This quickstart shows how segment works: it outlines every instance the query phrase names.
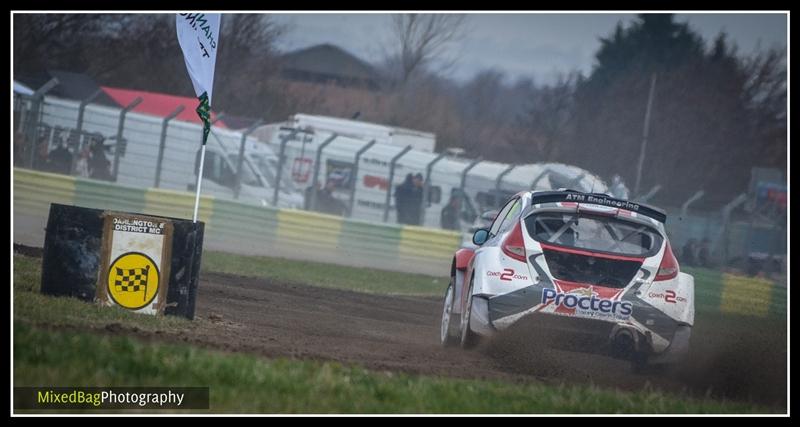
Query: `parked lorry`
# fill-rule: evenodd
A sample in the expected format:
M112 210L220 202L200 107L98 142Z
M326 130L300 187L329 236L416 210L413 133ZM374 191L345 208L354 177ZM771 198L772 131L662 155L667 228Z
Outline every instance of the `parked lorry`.
M282 153L285 160L282 168L292 170L291 177L297 187L314 187L314 182L321 187L332 181L333 196L348 208L347 215L352 218L369 221L397 223L397 208L395 202L395 190L409 175L422 174L424 181L424 194L419 225L434 227L442 227L442 211L453 196L461 198L459 217L461 231L469 228L481 213L499 208L513 194L526 189L545 190L560 188L571 188L580 191L605 192L609 189L603 180L591 173L578 167L557 163L541 163L514 165L470 159L445 153L438 154L371 139L369 134L357 135L361 125L345 130L341 133L310 126L296 126L289 122L262 126L255 133L277 153Z

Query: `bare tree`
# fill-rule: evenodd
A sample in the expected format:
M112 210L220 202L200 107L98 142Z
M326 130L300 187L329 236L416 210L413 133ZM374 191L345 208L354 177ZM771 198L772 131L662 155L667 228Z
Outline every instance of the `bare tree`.
M446 55L448 45L461 39L465 32L465 15L443 14L401 14L392 16L392 22L391 29L393 46L389 48L389 62L396 67L399 73L398 79L403 85L420 69L430 65L434 61L445 67L452 66L456 59L453 55Z
M508 117L504 113L504 104L507 91L504 82L506 78L504 73L496 69L487 69L478 73L469 81L464 84L458 94L460 114L463 118L461 130L461 147L471 154L476 155L486 155L494 149L494 145L501 139L500 134L506 123Z
M561 74L554 84L538 88L534 93L526 110L518 116L516 126L517 133L511 138L511 142L517 152L544 161L553 161L559 157L559 145L567 142L572 135L574 120L574 93L579 76L576 71L565 75Z

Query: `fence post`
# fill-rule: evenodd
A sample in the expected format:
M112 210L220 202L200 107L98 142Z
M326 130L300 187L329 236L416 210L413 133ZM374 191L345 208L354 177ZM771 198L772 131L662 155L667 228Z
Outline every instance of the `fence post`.
M691 204L697 200L703 197L704 193L704 190L700 190L695 193L688 199L685 201L681 208L681 218L685 218L687 216L688 210L689 205Z
M218 121L225 117L225 113L219 113L215 115L217 116L209 123L213 126L217 121Z
M351 189L350 195L348 217L352 216L352 214L354 207L354 201L358 178L359 167L361 155L372 147L377 141L373 139L358 150L356 153L354 161L353 178L353 185Z
M254 123L242 133L239 152L237 159L237 167L236 184L234 190L234 199L238 199L240 193L241 187L241 179L244 160L245 149L246 141L247 136L258 128L263 123L263 119L259 119Z
M78 120L77 118L76 130L80 139L80 135L82 131L83 126L84 116L86 106L94 100L98 96L103 92L99 89L85 99L81 101L79 105Z
M88 97L81 101L79 108L75 132L76 130L77 139L78 139L75 153L72 157L71 167L70 169L71 173L75 173L75 166L80 155L81 149L82 131L84 119L84 115L86 106L94 100L98 96L102 93L102 89L98 89Z
M119 120L115 146L114 161L113 181L116 182L118 178L119 159L123 142L123 134L125 118L128 112L134 108L144 100L138 96L135 100L122 109Z
M41 119L41 105L45 94L59 84L59 80L57 78L53 78L35 91L31 98L31 112L30 116L27 120L26 131L24 132L27 136L30 142L31 151L30 154L30 168L33 169L35 165L35 156L38 144L37 137L37 126Z
M571 180L567 182L567 188L570 189L576 186L586 175L585 173L580 173L579 175ZM591 188L589 192L593 192L593 188Z
M317 198L318 194L316 184L319 178L319 172L321 165L320 166L322 152L325 147L331 143L336 139L338 135L334 133L319 145L316 153L312 183L313 189L311 193L311 199L309 205L310 210L315 211L317 208Z
M723 207L722 212L722 224L721 235L719 240L723 240L722 244L721 253L722 261L723 263L727 262L728 252L729 228L730 215L734 209L746 201L747 197L747 193L741 193L730 202ZM719 250L719 243L716 243L714 249Z
M640 202L646 202L651 198L661 189L661 185L658 184L653 187L643 196L637 199Z
M424 219L426 215L427 208L430 206L429 197L431 178L433 168L435 164L445 157L445 153L441 153L433 159L426 167L426 172L425 179L423 187L423 203L421 212L421 216L422 216L419 220L420 224L424 224Z
M498 192L500 191L500 187L502 182L502 179L510 173L517 165L512 164L499 174L498 175L495 181L495 191Z
M390 201L391 203L391 196L396 163L398 159L404 155L413 148L411 145L408 145L396 155L391 159L390 166L388 181L387 186L387 192L385 200L385 204L383 218L383 222L387 222L388 220Z
M18 125L15 131L19 133L24 134L26 128L26 124L27 108L29 104L30 96L22 94L18 94L14 93L15 104L15 108L19 109Z
M530 186L530 190L535 190L536 186L541 179L546 175L552 172L549 168L547 168L539 174L532 182Z
M272 203L274 207L277 207L278 201L280 184L282 172L284 161L285 147L288 140L293 138L300 130L294 128L290 134L281 139L278 160L278 162L275 179L275 186L274 190Z
M160 184L161 173L166 140L167 131L169 122L184 110L186 108L184 106L180 105L163 120L160 138L159 150L158 154L154 186L158 188Z
M464 194L464 190L466 182L466 178L469 171L483 161L481 157L479 157L462 170L459 189L462 195Z

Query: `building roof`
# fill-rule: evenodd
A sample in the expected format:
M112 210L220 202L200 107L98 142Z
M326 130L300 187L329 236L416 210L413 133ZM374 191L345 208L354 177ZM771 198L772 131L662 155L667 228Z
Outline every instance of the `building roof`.
M374 87L378 86L379 76L372 66L352 54L337 46L329 44L321 44L298 50L285 54L282 58L284 74L288 77L303 80L322 81L333 80L346 85L355 85L360 84Z
M80 101L87 99L100 89L100 86L89 76L85 74L58 70L47 70L31 75L26 75L16 76L17 80L34 90L38 89L53 78L57 78L60 83L46 94L62 98ZM117 105L114 101L104 93L101 92L92 102L98 104L117 107Z
M143 91L106 87L101 88L118 106L123 107L128 105L138 97L142 97L142 102L132 110L136 112L152 115L159 117L166 117L180 106L185 108L174 118L177 120L201 124L201 121L196 111L199 102L196 98L179 96ZM228 128L222 121L218 121L213 125L223 128ZM216 113L212 111L211 116L212 122L216 117Z

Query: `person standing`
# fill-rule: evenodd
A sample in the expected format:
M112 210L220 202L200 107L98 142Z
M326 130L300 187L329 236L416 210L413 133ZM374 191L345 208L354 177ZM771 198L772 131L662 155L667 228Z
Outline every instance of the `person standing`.
M697 244L696 239L690 237L682 249L682 257L681 261L683 265L690 266L696 266L696 260Z
M343 202L334 197L333 192L337 184L330 180L328 180L324 188L318 191L317 202L317 210L321 212L340 216L344 216L346 213L346 208Z
M395 190L395 204L397 211L397 222L401 224L410 224L409 208L414 186L413 179L413 175L409 173L402 184L398 185Z
M315 192L318 196L321 190L322 190L321 186L318 181L317 181L310 185L306 188L304 192L304 210L312 210L312 208L316 208L312 205L312 201ZM317 200L317 205L319 202Z
M63 142L58 145L58 147L49 154L50 164L50 172L71 175L72 161L73 156Z
M453 194L447 204L442 210L441 215L441 224L442 228L452 230L460 230L459 218L459 214L461 207L461 201L460 196Z
M102 141L93 140L91 148L91 156L88 163L90 177L94 179L111 180L110 161L106 158L104 148Z
M421 224L421 218L424 188L423 190L424 181L421 173L417 173L413 178L413 185L410 193L408 207L408 224L417 225Z

